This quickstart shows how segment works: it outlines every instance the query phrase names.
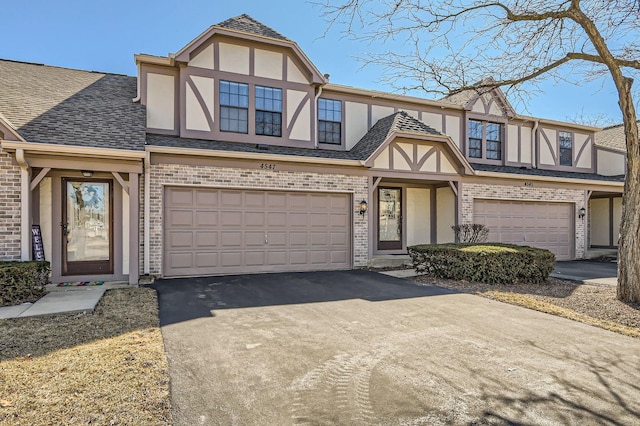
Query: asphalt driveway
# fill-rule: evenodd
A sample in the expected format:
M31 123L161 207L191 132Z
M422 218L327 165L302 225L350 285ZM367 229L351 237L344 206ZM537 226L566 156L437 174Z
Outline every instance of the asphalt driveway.
M190 279L159 280L154 286L158 291L163 335L169 360L172 404L177 425L398 424L415 425L462 424L638 424L640 420L640 340L634 339L564 319L470 295L456 293L433 286L420 287L404 280L366 271L329 272L217 277Z
M558 278L584 282L588 284L617 285L617 263L613 262L600 262L592 261L578 260L576 261L563 261L557 262L551 276Z

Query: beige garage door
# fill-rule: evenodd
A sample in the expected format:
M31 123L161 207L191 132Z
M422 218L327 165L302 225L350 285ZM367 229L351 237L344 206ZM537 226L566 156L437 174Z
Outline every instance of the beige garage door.
M163 268L164 276L195 276L199 275L337 269L349 269L351 264L350 194L289 192L171 187L165 187L164 209Z
M556 203L509 201L485 200L474 200L474 222L483 224L489 228L489 241L532 246L547 249L553 252L558 260L571 260L573 256L574 226L572 205L568 203Z

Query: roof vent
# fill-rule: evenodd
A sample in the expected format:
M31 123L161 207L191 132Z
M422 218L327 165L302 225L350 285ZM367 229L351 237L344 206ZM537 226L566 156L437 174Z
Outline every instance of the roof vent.
M267 144L257 144L256 147L256 149L263 150L267 150L269 149L269 145Z
M324 78L328 81L330 80L330 74L326 73L328 74L324 74Z

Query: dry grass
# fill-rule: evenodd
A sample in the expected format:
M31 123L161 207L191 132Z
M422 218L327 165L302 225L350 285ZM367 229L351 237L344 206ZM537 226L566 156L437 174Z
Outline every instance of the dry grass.
M85 425L89 424L122 425L162 425L171 424L167 365L161 333L158 324L156 295L152 289L113 289L106 293L93 314L67 314L43 317L25 318L0 321L0 425Z
M571 282L550 278L545 283L539 284L496 285L481 283L440 279L424 276L413 278L419 284L433 284L459 291L469 293L563 317L632 337L640 338L640 305L627 304L617 300L615 287L611 286L582 285Z

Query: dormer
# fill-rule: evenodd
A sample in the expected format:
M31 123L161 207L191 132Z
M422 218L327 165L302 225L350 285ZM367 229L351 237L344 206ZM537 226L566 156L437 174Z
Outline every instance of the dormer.
M147 108L147 131L151 133L170 134L186 138L314 148L316 135L315 120L316 111L315 98L317 87L327 81L295 43L247 15L242 15L213 25L176 53L165 58L137 55L141 101Z

